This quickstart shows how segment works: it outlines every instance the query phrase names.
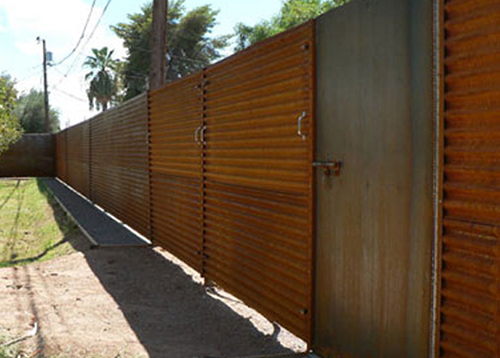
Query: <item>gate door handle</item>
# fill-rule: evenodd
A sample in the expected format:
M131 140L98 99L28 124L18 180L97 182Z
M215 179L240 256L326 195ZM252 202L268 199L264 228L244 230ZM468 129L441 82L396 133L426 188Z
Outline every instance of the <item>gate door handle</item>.
M199 138L199 134L202 127L200 126L199 125L195 131L194 135L194 139L195 143L200 144L200 142L198 138Z
M200 144L205 144L205 135L207 127L206 125L201 127Z
M297 134L305 141L307 137L303 132L302 128L303 124L303 120L307 117L307 113L305 111L299 116L297 126Z

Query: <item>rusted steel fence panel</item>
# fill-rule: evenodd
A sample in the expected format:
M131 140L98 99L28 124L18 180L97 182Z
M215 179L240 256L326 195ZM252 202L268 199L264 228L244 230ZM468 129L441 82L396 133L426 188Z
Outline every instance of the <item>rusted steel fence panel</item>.
M68 177L67 174L67 129L56 134L56 175L61 181L67 182Z
M88 120L87 121L70 128L66 131L67 139L67 183L76 190L86 197L90 197L90 173L89 169L90 165L90 141L89 132L90 128Z
M24 134L20 140L15 143L5 152L0 155L0 177L53 177L56 171L55 164L55 139L53 134Z
M204 90L205 94L204 114L205 128L202 132L204 139L204 272L207 279L212 280L306 340L310 340L313 236L312 210L313 176L312 172L314 100L314 22L305 25L263 42L205 70Z
M137 98L97 116L86 123L58 135L58 175L113 215L176 255L201 273L306 340L311 341L313 246L313 192L314 88L314 23L310 22L293 30L268 40L199 73ZM85 171L90 171L89 182L84 179ZM85 165L87 155L91 161Z
M202 268L202 223L203 219L202 206L202 147L200 141L202 120L202 92L201 85L202 75L198 74L178 81L150 94L149 102L151 139L150 144L151 191L152 219L152 235L154 243L162 246L197 270L201 272Z
M484 0L452 1L446 0L444 4L444 58L445 71L443 224L441 246L440 347L442 357L500 357L500 160L500 91L498 85L500 78L500 5L498 1Z
M148 147L148 124L147 95L144 94L133 99L90 120L91 144L91 161L90 165L91 179L91 200L148 238L150 231Z

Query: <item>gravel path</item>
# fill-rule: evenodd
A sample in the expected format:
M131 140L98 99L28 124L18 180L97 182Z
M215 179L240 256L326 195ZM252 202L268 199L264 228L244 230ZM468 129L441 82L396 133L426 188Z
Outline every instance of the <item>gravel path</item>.
M73 218L80 228L89 238L96 245L101 247L126 246L148 246L148 243L143 240L124 226L96 207L91 203L56 179L45 179L44 182L64 210Z

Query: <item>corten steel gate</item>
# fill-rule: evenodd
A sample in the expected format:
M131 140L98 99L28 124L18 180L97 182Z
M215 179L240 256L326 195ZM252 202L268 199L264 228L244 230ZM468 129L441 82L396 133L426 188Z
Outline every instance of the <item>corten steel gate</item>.
M447 0L443 2L442 25L444 77L444 109L442 126L443 164L443 197L441 250L439 335L438 356L449 357L500 358L500 213L498 209L500 202L500 140L500 26L500 3L496 0L453 1Z
M314 86L314 21L251 48L207 69L204 74L204 126L202 130L204 158L203 178L204 190L204 277L218 283L301 337L310 340L312 279L313 223L313 190Z
M203 232L202 147L198 140L203 122L203 104L201 84L202 74L198 74L176 82L150 94L149 106L150 114L151 147L150 152L152 223L152 234L155 244L159 244L200 272L202 271Z
M306 340L310 341L311 321L313 231L312 217L313 179L312 169L314 128L314 23L310 22L294 30L264 42L205 70L201 73L166 86L150 95L152 222L153 239L201 272L209 280L217 283Z

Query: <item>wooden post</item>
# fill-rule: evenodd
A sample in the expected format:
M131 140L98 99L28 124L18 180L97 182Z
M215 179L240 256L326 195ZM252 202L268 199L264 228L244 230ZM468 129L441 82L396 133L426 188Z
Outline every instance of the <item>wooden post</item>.
M166 55L166 31L168 8L168 0L154 0L153 7L153 37L151 57L150 85L149 86L150 90L158 89L163 85L165 80Z
M44 98L45 116L46 132L50 134L50 126L49 105L48 89L47 72L47 62L46 43L45 39L42 40L43 48L43 61L44 83Z

